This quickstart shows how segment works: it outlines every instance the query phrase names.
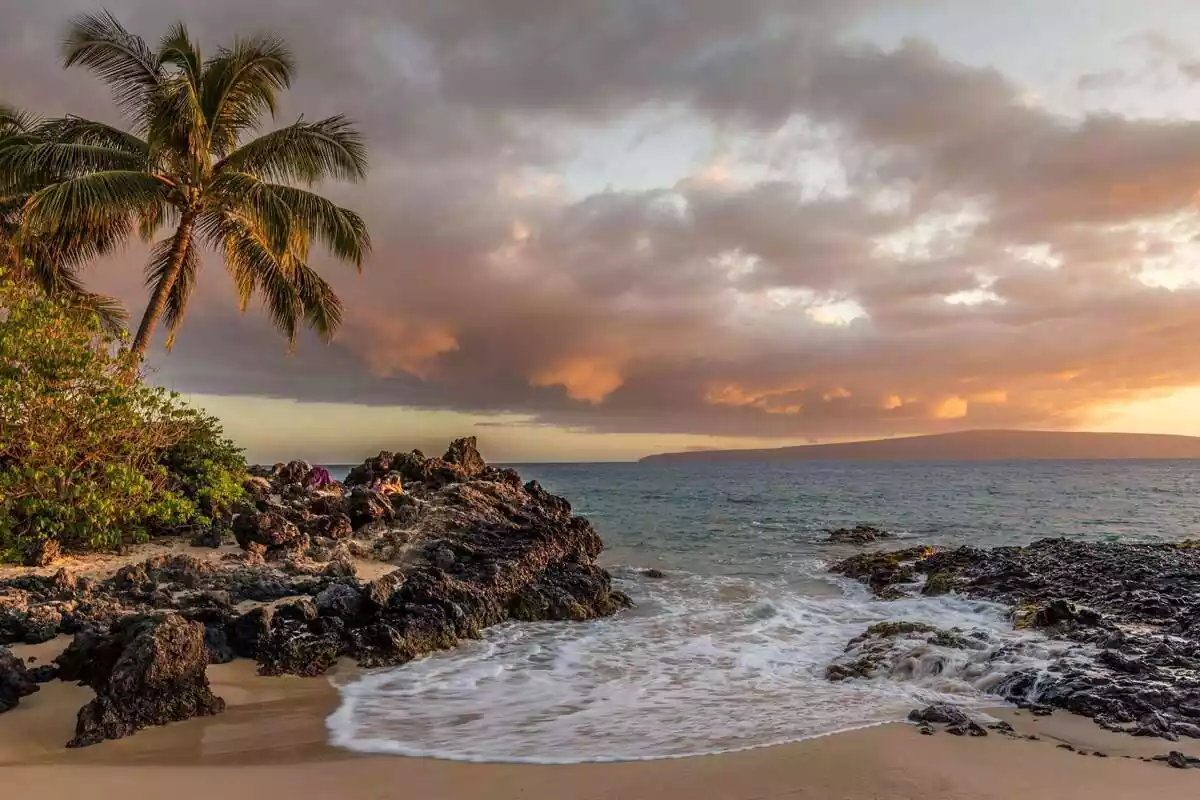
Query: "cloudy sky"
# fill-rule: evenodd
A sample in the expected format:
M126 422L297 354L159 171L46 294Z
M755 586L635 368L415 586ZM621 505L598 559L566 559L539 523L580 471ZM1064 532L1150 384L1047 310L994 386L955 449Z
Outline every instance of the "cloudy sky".
M211 49L240 32L273 31L291 41L301 68L279 122L346 112L360 123L371 147L372 178L364 185L328 187L328 193L367 216L376 247L362 277L337 264L322 267L348 305L347 323L331 347L306 338L292 356L254 308L240 316L219 260L210 256L175 352L155 354L156 378L214 410L259 460L298 455L321 461L354 460L373 450L435 446L455 433L474 433L495 459L621 459L670 448L788 444L990 427L1122 430L1200 434L1200 218L1200 5L1188 0L463 0L109 0L110 10L151 41L178 17ZM95 6L76 0L0 0L0 99L49 114L67 111L115 121L104 90L87 74L59 69L57 44L72 13ZM91 274L95 287L119 292L140 315L142 249L132 247Z

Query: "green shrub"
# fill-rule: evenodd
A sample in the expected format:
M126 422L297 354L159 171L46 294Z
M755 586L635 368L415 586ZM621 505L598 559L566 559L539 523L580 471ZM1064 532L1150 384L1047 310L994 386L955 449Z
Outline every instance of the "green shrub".
M210 521L225 521L231 516L233 504L245 497L243 486L246 466L242 449L224 437L220 423L215 417L193 409L185 409L180 412L181 437L163 451L160 461L172 478L172 488L196 504L201 514Z
M98 317L83 315L33 288L8 281L0 272L0 560L12 559L38 540L53 538L68 550L109 549L190 523L206 523L205 516L238 497L244 464L239 450L223 438L216 420L185 406L177 395L145 384L121 341L103 331Z

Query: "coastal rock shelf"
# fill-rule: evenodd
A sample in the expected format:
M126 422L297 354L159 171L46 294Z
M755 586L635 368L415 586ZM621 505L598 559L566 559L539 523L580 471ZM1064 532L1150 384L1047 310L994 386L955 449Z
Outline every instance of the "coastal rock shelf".
M831 570L866 583L880 600L954 592L1012 606L1014 626L1039 630L1067 645L1045 669L1020 669L1007 673L990 691L1038 714L1060 708L1092 718L1106 729L1176 741L1180 737L1200 738L1200 544L1191 541L1172 544L1102 544L1048 538L1024 547L1003 547L985 550L968 547L939 551L923 548L859 554L834 565ZM874 627L848 644L845 655L831 664L826 675L833 681L886 674L939 650L946 658L999 661L1012 656L1011 647L995 646L984 632L957 630L943 631L918 623L895 623Z
M233 519L234 551L220 530L206 531L192 540L193 546L231 549L218 558L173 552L124 566L103 579L80 576L64 569L49 575L28 575L0 582L0 644L45 642L60 634L75 634L74 643L57 659L62 679L86 682L97 691L97 700L81 710L75 746L127 735L142 727L222 710L203 678L203 666L240 657L256 659L262 675L321 675L343 656L369 667L399 665L430 651L449 648L504 620L587 620L612 614L631 604L595 563L603 544L589 521L573 515L569 503L509 470L486 466L472 438L455 441L443 458L384 452L352 470L343 485L302 461L254 469L246 487L252 499ZM356 574L363 561L380 562L384 574L366 582Z

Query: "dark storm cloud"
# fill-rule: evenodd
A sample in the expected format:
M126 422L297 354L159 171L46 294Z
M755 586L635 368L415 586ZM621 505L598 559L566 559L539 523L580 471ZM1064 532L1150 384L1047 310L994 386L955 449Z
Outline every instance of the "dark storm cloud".
M1069 119L1037 106L1006 75L951 62L928 43L907 40L892 50L853 41L846 26L873 4L790 0L608 0L604 2L377 0L172 3L114 0L111 10L149 37L182 16L205 42L222 42L234 33L269 28L292 41L303 70L282 117L347 112L363 123L375 162L369 183L330 191L368 217L377 247L363 278L331 272L349 307L343 334L328 348L308 340L290 357L259 316L236 317L218 263L208 262L204 289L158 379L184 391L530 414L541 422L599 430L797 436L868 435L970 426L1075 425L1095 406L1200 381L1191 343L1200 335L1200 290L1152 288L1137 278L1144 260L1168 261L1196 236L1191 200L1200 182L1200 124L1189 120ZM594 127L668 107L749 146L778 147L798 120L834 155L844 189L816 191L800 172L748 179L714 170L661 188L572 195L555 182ZM5 98L40 110L111 114L90 76L59 71L53 45L78 2L20 2L0 36ZM136 299L139 251L133 248L97 275ZM812 144L802 137L787 147L804 156Z

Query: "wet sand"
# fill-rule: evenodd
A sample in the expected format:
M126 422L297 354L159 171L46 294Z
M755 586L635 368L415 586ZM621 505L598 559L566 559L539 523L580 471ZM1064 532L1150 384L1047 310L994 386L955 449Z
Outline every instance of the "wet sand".
M330 679L261 678L248 661L210 667L214 691L229 703L225 714L144 731L133 737L80 750L65 750L78 708L90 698L90 690L53 681L0 719L0 783L6 795L27 800L76 796L238 800L242 798L385 798L529 800L663 800L668 797L701 800L764 800L768 798L827 800L992 800L1088 797L1097 800L1200 797L1200 770L1178 770L1136 759L1177 749L1200 756L1200 742L1175 744L1108 733L1084 718L1061 714L1041 719L1007 709L993 712L1024 733L1036 733L1043 741L920 735L908 724L885 725L784 746L723 755L647 762L553 766L478 764L350 753L327 746L325 720L339 701ZM47 661L62 647L62 641L16 651ZM1059 742L1109 755L1105 758L1058 749ZM348 679L345 669L332 680Z

